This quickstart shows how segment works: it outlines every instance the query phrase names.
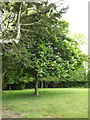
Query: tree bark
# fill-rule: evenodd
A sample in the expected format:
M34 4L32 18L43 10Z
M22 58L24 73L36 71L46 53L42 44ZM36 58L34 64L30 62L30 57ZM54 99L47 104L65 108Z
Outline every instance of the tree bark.
M48 88L48 82L45 82L45 88Z
M41 88L43 88L43 81L41 81Z
M9 90L11 90L11 84L9 84Z
M38 79L39 78L35 77L35 95L38 95Z
M21 27L20 22L21 12L22 4L21 2L19 12L17 18L17 34L16 39L19 40L20 38L20 25Z

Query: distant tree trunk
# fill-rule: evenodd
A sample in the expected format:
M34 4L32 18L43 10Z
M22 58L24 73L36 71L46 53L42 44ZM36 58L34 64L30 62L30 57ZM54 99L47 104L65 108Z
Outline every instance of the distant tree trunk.
M38 95L38 77L35 77L35 95Z
M43 81L41 81L41 88L43 88Z
M45 83L45 88L48 88L48 84L50 83L46 82Z
M9 90L11 90L11 84L9 84Z
M47 87L46 80L45 82L45 89Z

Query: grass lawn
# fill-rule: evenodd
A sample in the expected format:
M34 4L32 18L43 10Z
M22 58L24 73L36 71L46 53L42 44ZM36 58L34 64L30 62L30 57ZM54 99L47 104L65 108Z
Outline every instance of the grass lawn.
M88 89L86 88L48 88L46 89L39 89L39 96L34 96L34 89L18 90L7 91L3 91L3 95L2 93L3 99L3 118L88 118Z

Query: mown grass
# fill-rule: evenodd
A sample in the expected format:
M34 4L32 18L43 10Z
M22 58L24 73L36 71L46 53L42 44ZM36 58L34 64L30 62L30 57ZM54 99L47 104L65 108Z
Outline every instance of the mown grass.
M3 91L3 95L2 93L3 99L3 118L88 118L88 89L86 88L50 88L48 89L39 89L39 96L34 96L34 89L19 90L7 91Z

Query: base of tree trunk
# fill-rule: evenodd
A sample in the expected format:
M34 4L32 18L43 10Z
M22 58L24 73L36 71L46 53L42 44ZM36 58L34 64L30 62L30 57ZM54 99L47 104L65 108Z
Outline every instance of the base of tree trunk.
M38 78L36 74L35 81L35 94L33 94L37 96L38 94Z
M41 88L43 88L43 81L41 81Z
M38 96L38 92L34 92L36 93L33 95Z

